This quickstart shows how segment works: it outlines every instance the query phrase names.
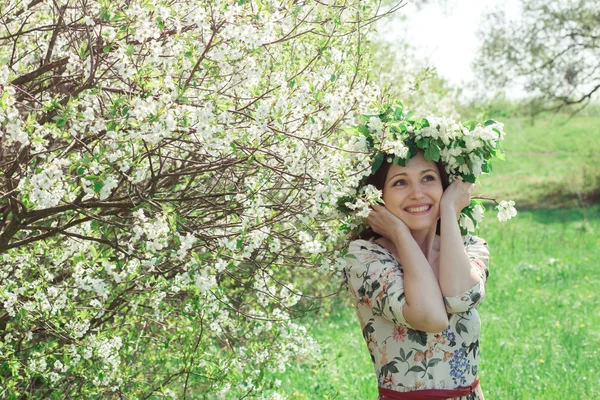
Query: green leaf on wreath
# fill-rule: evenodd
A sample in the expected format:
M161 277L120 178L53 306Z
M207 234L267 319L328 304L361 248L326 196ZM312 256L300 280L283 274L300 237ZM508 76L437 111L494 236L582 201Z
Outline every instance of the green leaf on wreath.
M465 182L475 183L476 179L476 177L475 175L471 173L472 174L464 175L462 177Z
M473 120L471 120L464 122L463 125L464 126L470 131L473 131L476 127L478 124L478 122Z
M500 160L505 160L505 154L503 150L502 149L498 149L494 154L494 156L498 158Z
M375 158L372 167L372 174L375 174L380 167L383 163L384 159L384 154L383 152L379 152Z
M440 150L438 146L436 145L430 145L425 151L425 152L424 156L427 161L432 161L436 162L439 161L440 157Z
M481 168L482 168L482 172L486 173L490 173L492 170L492 168L491 161L484 161Z

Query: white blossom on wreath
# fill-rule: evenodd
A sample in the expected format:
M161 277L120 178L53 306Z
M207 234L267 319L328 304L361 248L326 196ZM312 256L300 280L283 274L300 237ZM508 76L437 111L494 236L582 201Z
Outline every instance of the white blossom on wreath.
M504 139L503 124L490 119L482 124L475 121L460 123L451 118L430 116L421 118L405 110L401 102L380 104L377 108L378 115L365 114L363 118L364 123L345 130L348 134L365 138L354 142L364 144L363 151L371 155L371 166L360 171L361 180L359 186L372 174L376 172L384 161L404 166L419 151L423 151L425 159L442 163L450 181L460 178L467 182L475 183L480 175L490 173L492 169L491 162L494 157L503 157L500 141ZM350 195L341 199L338 204L340 211L348 215L344 226L349 232L364 226L370 205L381 202L381 198L371 196L372 191L363 188L355 195ZM484 209L479 199L473 199L468 207L462 210L458 218L459 225L463 234L474 231L483 218ZM497 202L498 215L499 221L505 221L517 215L513 201L498 201L491 199Z

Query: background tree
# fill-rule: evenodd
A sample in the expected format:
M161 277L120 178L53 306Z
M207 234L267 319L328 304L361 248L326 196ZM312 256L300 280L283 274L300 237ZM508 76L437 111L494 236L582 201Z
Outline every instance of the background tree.
M458 105L458 99L460 95L460 90L451 86L419 53L412 43L396 39L389 41L389 30L392 26L405 24L408 13L416 9L420 10L428 5L441 7L445 10L452 6L447 0L423 0L419 1L411 1L411 5L402 3L400 12L390 13L378 23L378 30L372 32L369 38L370 44L369 48L372 60L372 74L373 78L391 98L401 99L404 106L420 115L442 115L455 118L459 118ZM392 0L383 0L382 4L390 9L397 6Z
M323 278L341 267L339 244L344 235L344 220L337 210L337 200L351 194L362 176L370 171L370 155L362 151L362 141L338 129L360 108L363 112L379 92L369 81L370 67L366 35L383 13L377 1L302 2L242 1L21 1L0 2L0 222L0 398L61 397L216 397L269 396L277 387L260 372L270 369L284 370L291 357L318 356L318 346L292 318L310 307L309 297L331 292L340 280Z
M439 75L437 71L416 55L414 50L408 43L391 43L379 38L374 38L370 47L373 60L373 77L384 90L393 98L399 98L407 108L419 115L442 115L455 118L459 116L457 108L457 101L461 90L451 87L445 79ZM393 20L398 20L400 16L396 15Z
M523 13L519 21L509 21L503 12L498 11L490 13L481 32L483 45L475 66L479 75L487 84L501 89L517 81L524 84L526 89L541 108L551 105L555 107L574 106L581 108L589 103L600 90L600 6L598 2L579 0L552 1L544 0L522 0Z

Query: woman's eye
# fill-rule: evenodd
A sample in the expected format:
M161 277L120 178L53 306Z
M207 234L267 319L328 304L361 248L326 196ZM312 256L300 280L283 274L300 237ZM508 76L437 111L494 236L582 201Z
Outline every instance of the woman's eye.
M401 180L396 181L393 185L394 186L398 186L407 184L406 183L406 181L401 179Z
M423 180L427 182L432 181L436 180L435 179L435 177L431 175L428 175L424 177Z

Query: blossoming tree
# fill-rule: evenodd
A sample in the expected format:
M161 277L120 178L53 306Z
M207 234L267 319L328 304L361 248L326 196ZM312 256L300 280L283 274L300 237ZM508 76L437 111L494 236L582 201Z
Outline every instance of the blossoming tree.
M492 11L486 18L486 22L481 31L482 46L475 64L476 72L488 87L503 88L510 84L521 83L533 99L532 105L541 102L535 109L550 109L559 110L565 107L572 107L574 111L581 109L597 99L600 92L600 75L597 70L600 60L600 3L593 1L567 0L558 2L545 0L521 0L521 12L518 20L510 20L502 11Z
M291 318L311 305L299 300L309 287L313 296L324 285L322 276L337 268L343 219L337 210L338 199L350 195L370 165L370 156L361 149L359 139L341 133L338 128L373 99L376 89L369 84L365 36L382 13L376 0L278 2L269 0L122 1L10 0L0 3L0 295L0 396L9 398L54 396L147 398L162 395L174 397L270 395L277 388L260 373L267 368L283 370L290 357L318 354L318 347Z

